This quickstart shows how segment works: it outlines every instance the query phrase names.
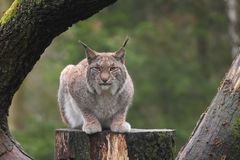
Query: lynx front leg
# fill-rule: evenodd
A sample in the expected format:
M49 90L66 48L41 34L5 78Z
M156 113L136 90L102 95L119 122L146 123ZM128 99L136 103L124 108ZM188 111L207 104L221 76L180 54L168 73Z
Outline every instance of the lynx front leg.
M131 129L131 127L129 123L127 122L126 121L126 113L124 111L120 111L116 113L112 118L112 122L110 126L111 131L116 132L122 132L120 133L129 132Z
M83 111L82 112L84 121L83 125L82 130L88 134L92 134L97 132L101 132L102 130L101 124L100 123L96 117L91 111L85 110Z

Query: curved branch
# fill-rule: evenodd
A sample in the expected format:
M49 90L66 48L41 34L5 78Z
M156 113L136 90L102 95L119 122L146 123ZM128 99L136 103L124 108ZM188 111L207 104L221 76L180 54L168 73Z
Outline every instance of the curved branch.
M46 48L56 36L65 31L74 23L80 20L83 20L98 12L98 11L116 1L117 0L39 0L15 0L13 4L0 20L0 132L2 131L9 137L8 127L6 118L11 101L14 94L19 87L26 76L31 70ZM5 145L0 134L0 156L9 150L5 147L1 147Z
M16 0L10 8L2 18L0 25L0 75L0 93L1 111L5 108L5 112L0 111L0 118L7 112L7 107L10 103L13 95L20 85L22 81L31 69L45 49L57 35L67 30L71 25L79 20L84 20L116 0L40 0L36 1L34 0Z

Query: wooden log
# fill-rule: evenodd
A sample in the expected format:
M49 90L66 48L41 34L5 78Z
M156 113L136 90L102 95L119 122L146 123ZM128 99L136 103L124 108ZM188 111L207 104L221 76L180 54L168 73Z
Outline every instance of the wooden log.
M177 156L176 160L240 160L240 53L235 60L218 90L218 91L215 97L212 101L210 105L200 118L188 142L180 151Z
M173 152L175 144L175 130L167 129L155 129L151 130L143 129L133 129L128 133L114 133L110 131L105 131L95 134L89 135L80 130L70 129L57 129L56 132L55 155L55 160L173 160Z

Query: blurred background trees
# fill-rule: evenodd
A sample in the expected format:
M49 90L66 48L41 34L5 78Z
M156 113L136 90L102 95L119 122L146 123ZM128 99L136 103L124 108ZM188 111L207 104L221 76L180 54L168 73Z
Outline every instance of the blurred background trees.
M130 36L130 42L127 48L127 59L126 64L135 84L135 95L133 104L128 115L128 120L134 128L172 128L177 130L177 150L184 144L190 135L200 115L206 108L217 91L218 85L232 62L231 51L231 43L228 33L228 27L229 23L227 15L227 6L225 1L210 1L204 0L194 1L182 0L184 1L172 0L152 0L151 2L144 0L121 0L86 21L78 23L63 34L57 37L25 80L19 91L15 96L10 113L10 126L13 133L23 146L28 153L37 159L48 160L53 159L54 145L54 136L56 128L65 127L61 121L58 111L57 100L58 79L61 71L68 63L75 64L84 58L84 49L78 44L78 40L81 40L97 51L115 51L120 47L126 35ZM12 0L1 0L0 5L1 14L8 7ZM239 23L235 26L239 30ZM239 9L237 13L239 16Z

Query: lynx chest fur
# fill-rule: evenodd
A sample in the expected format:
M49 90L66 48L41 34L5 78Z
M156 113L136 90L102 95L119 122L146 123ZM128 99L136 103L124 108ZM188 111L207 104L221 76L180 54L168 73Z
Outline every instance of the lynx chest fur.
M86 58L76 65L68 65L62 72L60 78L60 84L58 94L58 99L60 111L63 121L70 125L73 128L79 128L89 134L99 132L104 128L108 128L116 132L128 132L131 128L130 124L126 120L126 115L132 100L134 91L132 81L124 64L125 58L125 50L124 48L128 40L126 40L122 48L115 52L105 52L99 53L91 49L84 44L86 51Z

